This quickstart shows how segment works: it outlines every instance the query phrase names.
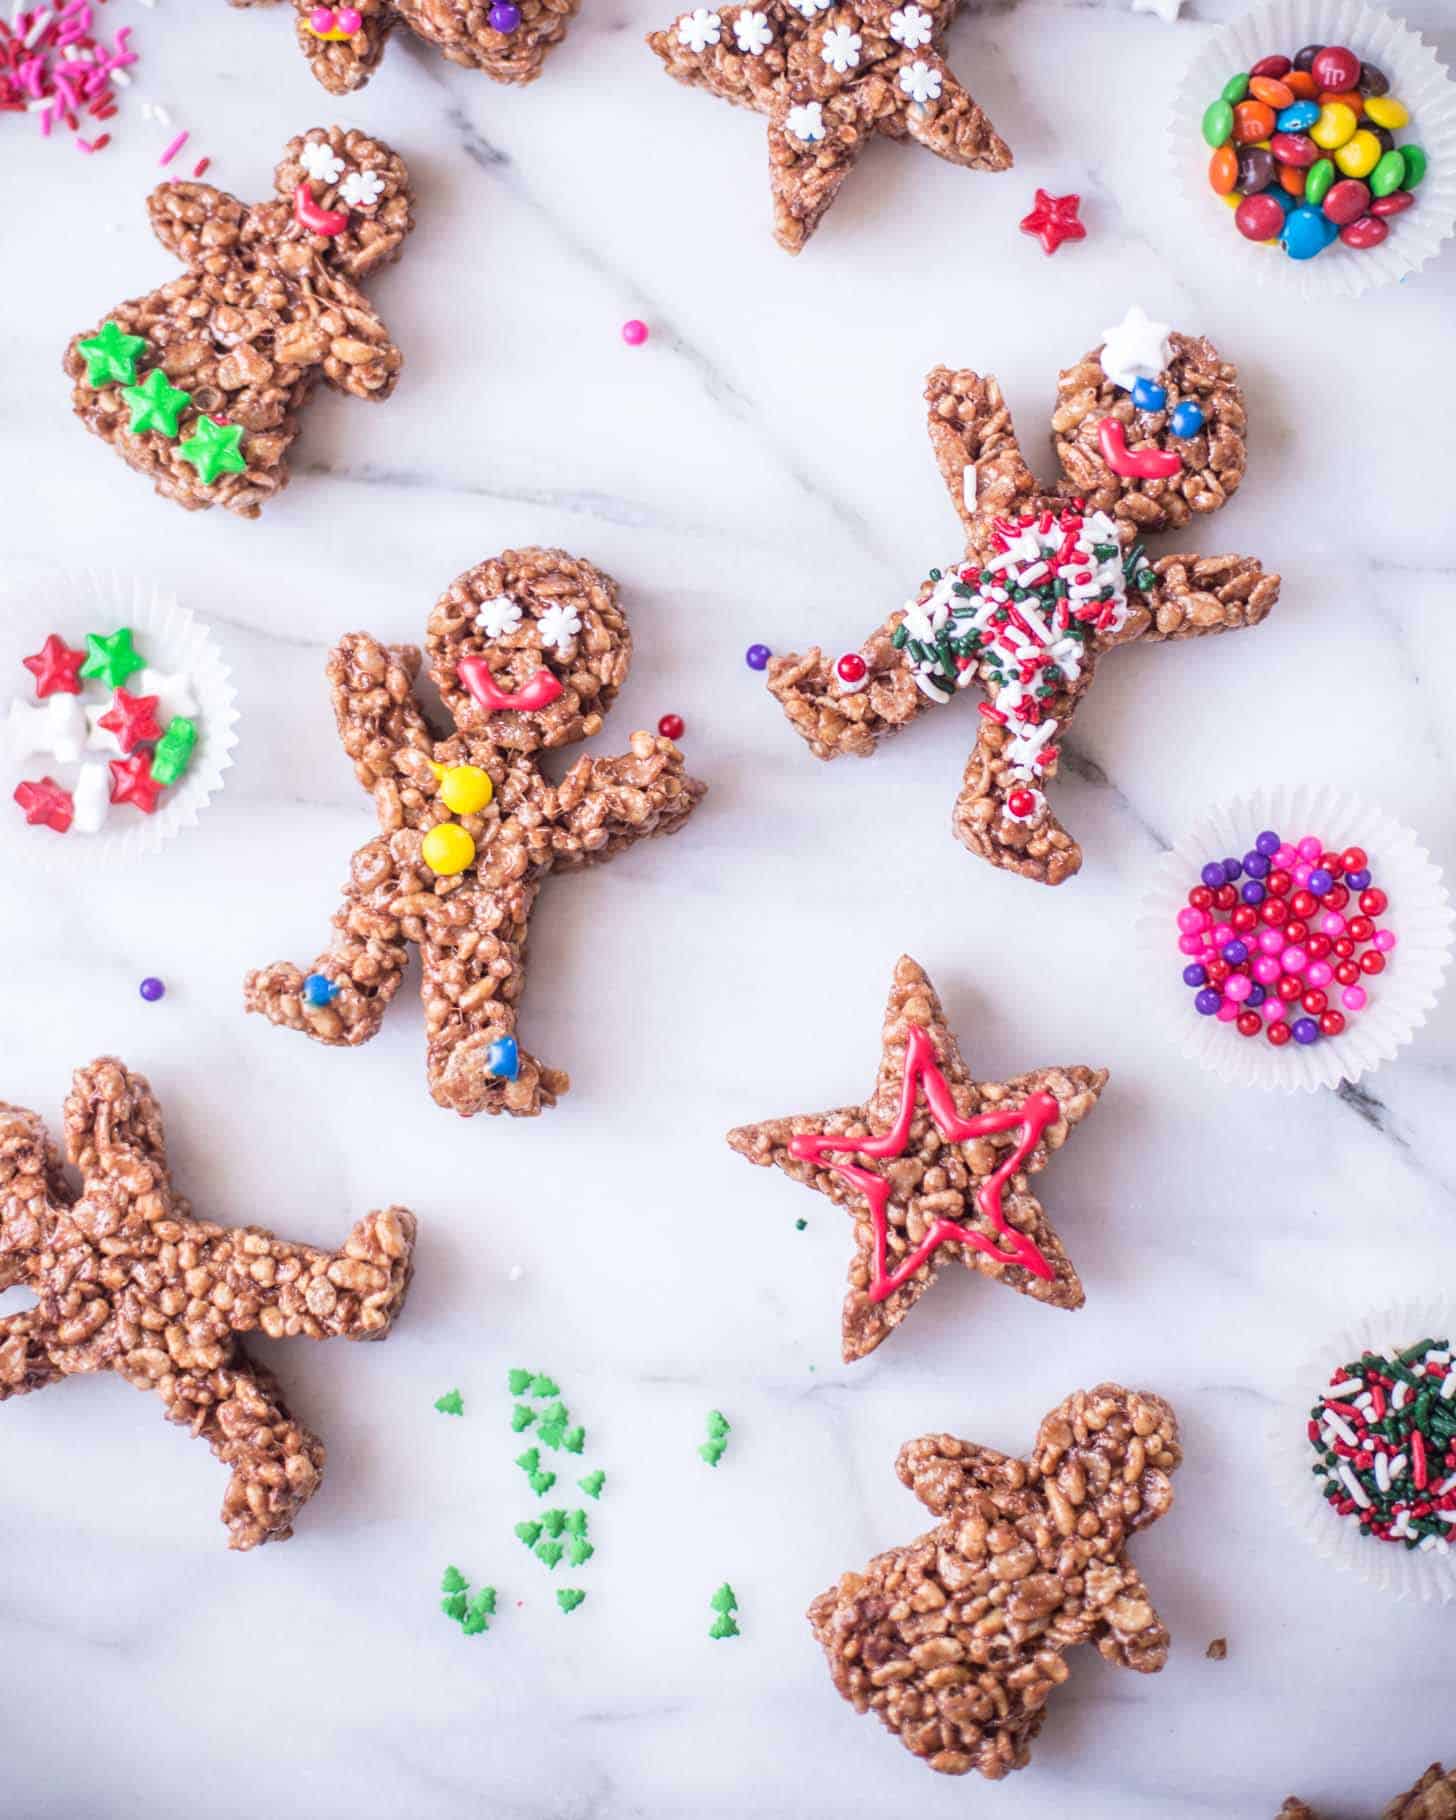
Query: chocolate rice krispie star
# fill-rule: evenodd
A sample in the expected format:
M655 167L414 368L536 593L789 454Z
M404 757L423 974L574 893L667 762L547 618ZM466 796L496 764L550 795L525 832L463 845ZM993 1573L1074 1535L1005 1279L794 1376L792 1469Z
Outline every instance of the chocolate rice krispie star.
M1082 1284L1028 1182L1097 1103L1108 1072L1080 1067L1040 1069L1003 1082L976 1082L965 1065L934 989L917 962L902 956L897 964L884 1020L880 1068L874 1090L863 1104L818 1115L796 1115L738 1128L728 1133L727 1143L754 1164L775 1166L849 1210L855 1224L855 1247L841 1321L845 1362L862 1359L886 1338L930 1285L941 1266L958 1258L967 1267L1055 1307L1075 1309L1085 1302Z
M520 1048L515 1035L532 909L548 874L603 863L646 837L677 832L705 794L671 739L638 730L621 755L580 757L555 784L541 770L541 755L598 734L628 672L633 643L612 579L560 550L524 548L479 564L453 581L431 612L426 637L429 673L455 731L437 738L412 692L422 655L415 646L385 646L366 633L348 634L329 656L328 675L339 733L360 783L374 798L381 832L355 853L331 945L308 972L284 962L251 973L245 984L246 1008L331 1046L357 1046L375 1036L401 980L412 944L420 949L430 1091L437 1103L460 1114L536 1115L568 1089L569 1077Z
M319 82L332 94L340 95L362 88L372 76L396 27L408 30L456 64L483 71L497 82L525 84L539 76L547 53L563 39L580 0L357 0L346 6L319 5L316 0L292 0L297 42ZM273 4L275 0L229 0L234 7Z
M1236 370L1208 340L1181 335L1134 308L1094 351L1060 373L1051 430L1061 473L1058 491L1045 491L1023 454L995 376L937 366L927 377L928 430L939 469L964 531L965 552L928 571L916 594L857 646L831 660L818 648L774 658L767 667L767 686L816 757L870 756L882 740L960 696L980 694L977 735L952 812L952 833L991 865L1057 886L1080 870L1083 852L1048 803L1063 738L1105 652L1135 642L1164 643L1252 627L1264 619L1279 598L1280 578L1246 555L1147 554L1140 540L1220 510L1245 478L1247 419Z
M108 1370L161 1398L167 1419L203 1437L232 1474L221 1508L232 1548L243 1550L292 1535L293 1518L322 1482L323 1444L289 1413L273 1374L247 1357L238 1335L377 1340L386 1336L409 1288L416 1223L411 1213L395 1206L359 1221L336 1253L275 1238L260 1226L230 1228L192 1218L188 1202L172 1186L159 1105L145 1078L105 1056L76 1071L65 1107L66 1156L82 1178L76 1194L41 1120L33 1113L0 1102L0 1291L19 1285L34 1292L35 1305L0 1317L0 1401L56 1384L68 1376Z
M671 77L767 115L775 238L788 252L798 253L816 229L865 146L875 135L917 142L952 163L985 172L1009 169L1013 154L940 55L940 42L960 0L925 0L920 4L873 0L834 5L827 0L758 0L758 4L689 9L669 29L650 34L647 41Z
M1394 1798L1382 1811L1381 1820L1456 1820L1456 1770L1449 1772L1438 1762L1432 1764L1414 1786ZM1288 1797L1275 1820L1321 1820L1320 1814L1295 1797Z
M1170 1476L1183 1458L1175 1413L1161 1397L1106 1383L1071 1395L1041 1421L1032 1455L1024 1461L949 1435L929 1435L904 1445L896 1462L897 1474L939 1521L936 1529L848 1574L811 1604L808 1616L840 1694L860 1712L873 1712L910 1752L942 1774L975 1772L993 1781L1027 1765L1052 1692L1069 1679L1066 1651L1090 1643L1108 1663L1145 1674L1163 1669L1170 1636L1126 1550L1131 1537L1165 1514L1174 1500Z

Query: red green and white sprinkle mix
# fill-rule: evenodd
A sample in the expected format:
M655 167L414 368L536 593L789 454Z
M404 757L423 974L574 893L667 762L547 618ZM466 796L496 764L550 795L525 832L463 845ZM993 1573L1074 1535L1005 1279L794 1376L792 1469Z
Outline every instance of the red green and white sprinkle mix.
M727 1448L727 1439L732 1427L720 1411L714 1410L709 1412L706 1422L708 1439L698 1448L699 1457L712 1467L716 1467Z
M1341 1516L1354 1517L1365 1535L1427 1552L1449 1553L1451 1527L1456 1524L1456 1379L1449 1340L1428 1338L1387 1356L1367 1353L1334 1373L1322 1398L1311 1410L1306 1434L1318 1460L1311 1470L1332 1508Z

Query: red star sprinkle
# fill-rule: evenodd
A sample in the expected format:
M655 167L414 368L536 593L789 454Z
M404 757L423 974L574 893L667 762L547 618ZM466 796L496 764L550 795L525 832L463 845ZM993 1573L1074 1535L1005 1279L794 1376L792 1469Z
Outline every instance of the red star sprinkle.
M14 799L24 813L28 824L34 826L46 826L59 833L66 833L71 827L74 810L72 796L49 777L38 780L22 782L14 791Z
M140 743L160 740L164 734L156 713L159 702L158 696L135 696L119 686L115 693L113 707L96 722L102 728L115 734L124 754L131 754Z
M39 652L23 659L24 667L35 677L36 696L43 700L55 693L81 694L82 688L79 672L85 660L85 651L71 650L57 634L50 634Z
M132 804L148 815L154 812L162 787L150 776L151 753L138 751L126 759L110 761L109 767L112 777L110 799L113 804Z
M1022 231L1039 238L1046 253L1052 255L1064 241L1085 239L1086 231L1077 214L1082 199L1075 193L1056 198L1038 187L1035 194L1035 208L1020 221Z

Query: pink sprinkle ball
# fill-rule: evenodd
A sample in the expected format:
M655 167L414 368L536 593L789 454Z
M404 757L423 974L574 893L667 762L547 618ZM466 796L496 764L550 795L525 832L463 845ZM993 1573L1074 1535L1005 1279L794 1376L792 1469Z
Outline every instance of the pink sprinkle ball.
M1249 977L1237 973L1230 976L1225 983L1224 990L1227 999L1241 1004L1251 994L1253 983Z
M1323 851L1322 841L1312 835L1302 838L1298 845L1299 856L1304 860L1313 864L1319 860Z
M1342 997L1342 1002L1346 1008L1352 1011L1362 1010L1368 1002L1368 995L1365 989L1359 986L1351 986L1343 990Z
M1206 945L1203 938L1197 934L1190 933L1180 936L1178 946L1181 953L1190 957L1203 955Z
M645 343L649 336L648 326L640 319L631 319L622 324L621 333L623 341L630 346L639 346Z
M1345 917L1336 912L1331 911L1324 913L1320 920L1319 927L1322 933L1332 938L1336 938L1344 933L1347 925Z
M1307 983L1314 988L1325 988L1333 978L1333 971L1326 961L1311 961L1306 969L1305 976Z
M1238 1014L1238 1005L1228 997L1224 997L1219 1006L1216 1015L1219 1022L1230 1022L1235 1020Z
M1268 928L1260 932L1259 945L1263 953L1267 955L1276 956L1281 953L1284 946L1284 938L1278 929Z
M1289 870L1296 862L1299 857L1297 850L1287 843L1282 843L1273 857L1273 868L1277 870Z
M1209 912L1189 907L1180 911L1177 918L1177 926L1184 934L1194 934L1208 927L1211 921Z
M1372 944L1374 948L1382 952L1388 952L1396 946L1397 939L1395 933L1389 930L1382 929L1376 931L1372 939Z
M1281 958L1282 966L1286 972L1296 974L1303 972L1310 961L1305 949L1292 945L1283 951Z
M1272 954L1261 954L1252 964L1252 973L1255 980L1266 986L1274 984L1280 976L1281 970L1278 960Z
M1296 885L1300 888L1306 887L1312 872L1314 868L1309 863L1302 861L1293 866L1293 878Z
M1282 1019L1284 1015L1284 1004L1276 997L1271 997L1266 999L1259 1008L1267 1024L1271 1024Z

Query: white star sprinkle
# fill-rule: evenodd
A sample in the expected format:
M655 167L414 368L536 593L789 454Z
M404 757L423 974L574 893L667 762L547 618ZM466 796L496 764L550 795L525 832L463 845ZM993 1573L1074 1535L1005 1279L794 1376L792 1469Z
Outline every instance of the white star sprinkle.
M1156 378L1171 361L1170 325L1150 320L1141 306L1131 306L1121 324L1104 330L1104 345L1101 355L1101 365L1106 377L1115 385L1130 391L1137 377Z

